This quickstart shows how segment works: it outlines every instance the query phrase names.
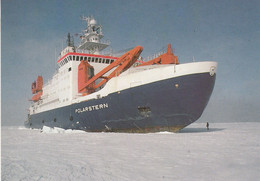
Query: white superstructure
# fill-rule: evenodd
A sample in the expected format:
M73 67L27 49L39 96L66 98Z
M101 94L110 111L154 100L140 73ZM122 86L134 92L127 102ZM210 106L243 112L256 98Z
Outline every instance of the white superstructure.
M43 86L41 99L33 103L29 109L29 113L32 114L41 112L59 107L62 107L70 104L76 99L83 95L78 93L78 67L81 60L87 60L94 68L96 73L100 71L113 62L117 59L117 57L107 56L100 54L102 50L109 46L109 42L100 42L103 37L102 29L101 25L97 25L96 20L92 17L84 17L81 19L87 22L87 26L83 33L81 37L81 43L79 47L75 47L73 40L68 33L67 46L61 52L57 60L58 68L57 72L53 75L52 79L48 81Z

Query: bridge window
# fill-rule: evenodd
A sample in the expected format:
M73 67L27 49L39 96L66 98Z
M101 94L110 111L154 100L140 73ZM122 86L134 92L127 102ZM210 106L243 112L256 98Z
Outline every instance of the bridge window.
M106 59L106 64L109 64L109 59Z
M113 61L115 60L111 60L111 63L115 62Z
M83 60L83 57L81 55L80 60Z
M102 63L105 63L105 59L102 59Z
M91 58L92 57L88 57L88 62L90 62Z
M93 56L91 62L94 62L94 58Z
M84 60L87 60L87 57L84 57Z
M95 58L95 62L98 63L98 58Z
M73 56L73 62L75 60L75 56Z
M72 60L72 58L73 57L69 56L69 59Z
M79 61L79 56L77 56L76 59L76 61Z

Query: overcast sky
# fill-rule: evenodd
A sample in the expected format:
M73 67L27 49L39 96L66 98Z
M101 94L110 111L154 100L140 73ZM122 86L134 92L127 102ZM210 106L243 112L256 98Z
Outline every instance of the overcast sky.
M67 0L2 0L1 9L1 38L2 52L1 63L2 125L22 125L26 118L29 105L28 99L32 98L31 91L31 84L39 74L43 76L45 82L53 76L56 67L55 50L57 55L66 41L65 37L69 31L72 34L80 33L85 27L85 23L80 20L80 16L86 16L93 15L103 28L104 40L110 40L113 51L117 51L140 45L144 48L142 56L146 57L157 52L171 43L181 63L191 62L194 56L196 61L217 61L219 65L215 87L208 106L199 121L201 122L260 121L260 50L260 0L254 0L143 0L79 0L75 1Z

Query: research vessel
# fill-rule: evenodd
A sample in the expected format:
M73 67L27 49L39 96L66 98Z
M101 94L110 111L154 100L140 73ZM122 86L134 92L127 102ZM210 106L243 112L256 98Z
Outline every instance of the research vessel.
M209 61L197 62L193 62L181 64L169 44L166 52L161 53L147 61L143 61L140 55L144 47L138 46L132 49L120 56L114 56L111 54L103 54L102 51L109 46L110 42L101 40L104 36L102 30L102 26L98 24L95 19L92 17L81 17L87 24L86 28L82 32L79 45L75 47L72 36L68 33L67 43L67 47L62 50L57 61L58 68L52 79L43 84L43 77L39 75L32 85L32 93L31 104L29 108L28 118L24 123L26 127L42 129L44 125L52 128L57 127L65 129L73 129L84 130L88 132L101 132L105 131L118 132L146 132L169 131L176 132L199 119L203 112L209 100L213 90L216 76L217 62Z

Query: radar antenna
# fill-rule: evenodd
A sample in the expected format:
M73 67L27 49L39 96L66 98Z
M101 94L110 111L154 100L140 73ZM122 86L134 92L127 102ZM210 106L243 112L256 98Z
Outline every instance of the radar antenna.
M109 46L109 42L104 42L100 40L104 37L102 36L104 36L102 32L102 26L97 24L97 22L94 18L93 16L85 17L86 16L81 16L81 19L87 23L87 26L85 30L84 29L81 37L80 35L81 42L78 48L79 50L86 51L93 54L97 54L108 46Z

